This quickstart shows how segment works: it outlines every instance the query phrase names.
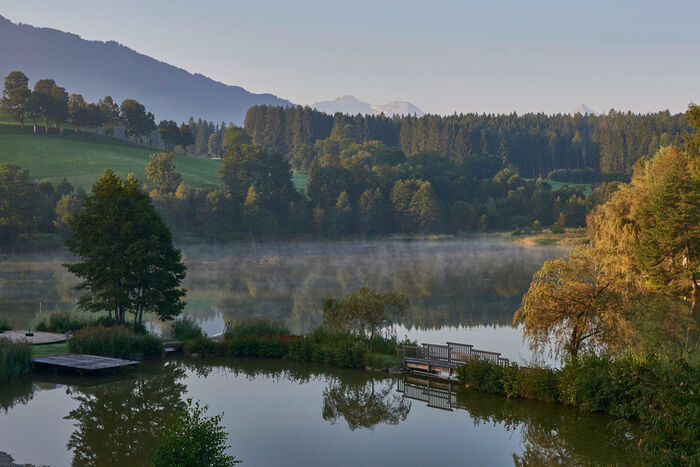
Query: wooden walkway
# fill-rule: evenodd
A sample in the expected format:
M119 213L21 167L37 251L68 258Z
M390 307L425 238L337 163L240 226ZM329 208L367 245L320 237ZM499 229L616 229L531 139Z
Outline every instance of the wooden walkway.
M62 333L39 332L35 331L32 336L26 336L27 331L23 330L21 331L6 331L0 332L0 339L8 339L14 342L26 342L32 345L40 345L57 343L66 341L66 335Z
M431 344L423 344L419 346L403 346L397 350L397 358L401 366L413 371L423 372L439 376L445 372L449 378L455 374L458 366L473 360L483 360L501 366L508 365L509 360L501 357L500 353L474 349L472 345L449 342L445 345Z
M65 354L49 356L39 357L34 359L34 363L45 368L62 369L66 369L84 372L91 372L115 369L138 364L137 361L126 360L85 354Z

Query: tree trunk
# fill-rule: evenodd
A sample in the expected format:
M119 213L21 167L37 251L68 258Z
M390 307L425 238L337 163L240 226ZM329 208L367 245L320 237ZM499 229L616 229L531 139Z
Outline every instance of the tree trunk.
M33 122L33 131L35 135L37 132L37 123L35 119Z
M369 347L369 352L372 353L373 351L373 345L374 329L375 331L374 326L371 326L370 336Z

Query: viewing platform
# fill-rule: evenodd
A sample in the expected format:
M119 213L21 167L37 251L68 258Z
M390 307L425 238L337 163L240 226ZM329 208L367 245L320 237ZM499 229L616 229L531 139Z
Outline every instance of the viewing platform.
M90 373L109 370L113 370L124 367L138 365L137 361L128 360L99 356L83 354L64 354L62 355L57 355L38 357L33 360L35 364L41 367L55 370L59 369Z
M451 378L455 375L458 366L471 361L480 360L501 366L507 366L509 362L507 358L502 358L500 353L475 349L472 345L449 342L445 345L423 343L421 346L403 346L397 350L397 357L400 366L412 371L421 372L435 376Z
M30 333L24 330L14 330L10 331L4 331L0 332L0 339L8 339L13 342L26 342L32 345L38 345L51 344L64 342L68 339L64 333L60 333L40 332L36 331Z

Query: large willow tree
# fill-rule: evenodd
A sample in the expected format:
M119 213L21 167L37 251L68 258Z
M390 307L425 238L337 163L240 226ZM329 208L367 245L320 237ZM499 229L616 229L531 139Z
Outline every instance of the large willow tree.
M186 292L180 286L186 270L180 250L174 248L170 231L155 210L148 195L140 189L138 181L131 176L124 180L108 168L104 174L94 185L90 194L84 198L81 210L70 220L71 234L66 242L70 251L81 259L78 263L66 265L67 269L83 281L76 287L86 292L78 301L79 308L92 312L107 311L121 324L125 324L127 314L132 314L135 323L141 323L144 313L154 312L162 319L169 320L180 314L186 303L182 300Z

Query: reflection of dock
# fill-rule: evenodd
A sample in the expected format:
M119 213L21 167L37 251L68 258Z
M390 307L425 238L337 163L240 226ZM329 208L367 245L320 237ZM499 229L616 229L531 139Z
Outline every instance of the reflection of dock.
M433 380L425 378L415 378L409 376L398 381L397 392L401 393L407 398L424 402L430 407L451 411L458 407L456 394L457 384L450 381L446 382Z
M455 375L457 367L471 361L480 360L501 366L508 366L508 359L502 358L500 353L474 349L472 345L447 342L447 345L425 344L418 346L404 346L397 350L398 361L401 366L410 370L435 376L451 378Z

